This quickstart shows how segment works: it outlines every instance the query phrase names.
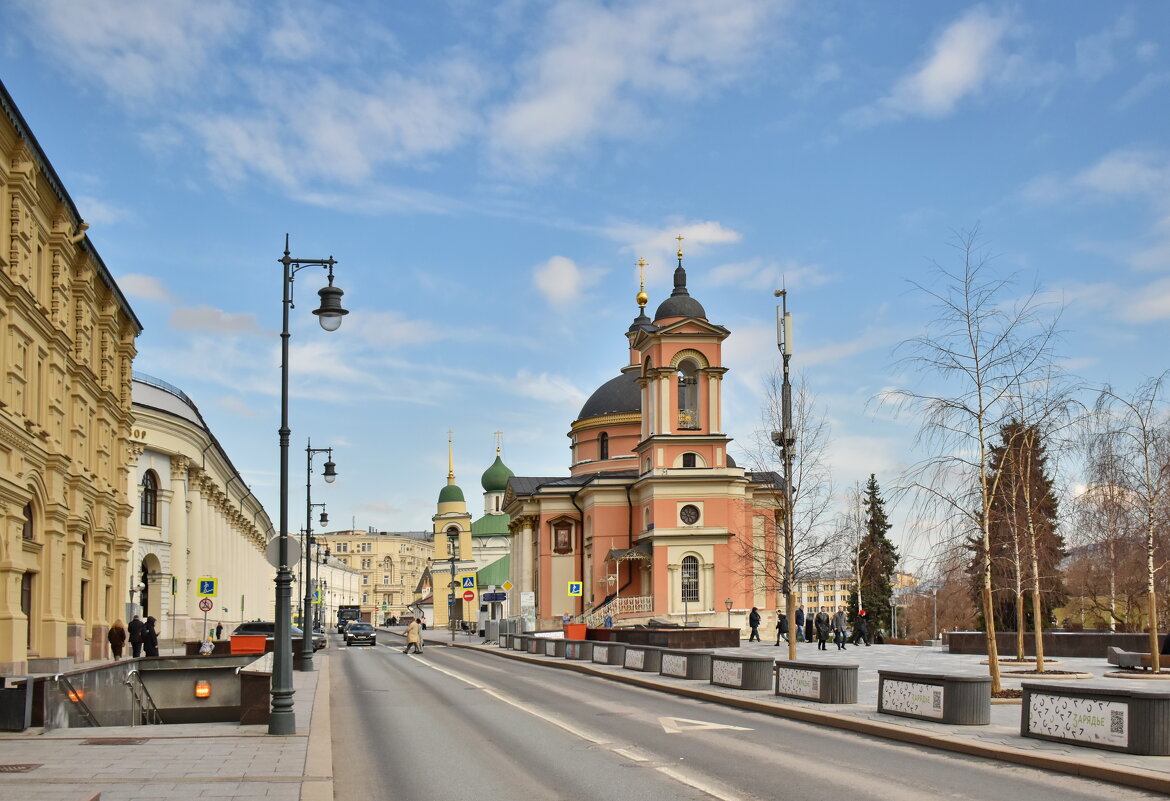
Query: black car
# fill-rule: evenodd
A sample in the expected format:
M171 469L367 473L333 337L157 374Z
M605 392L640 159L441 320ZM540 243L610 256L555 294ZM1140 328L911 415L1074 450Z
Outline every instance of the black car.
M352 621L345 627L344 638L347 646L357 643L367 643L371 645L376 645L376 632L372 624L366 622L356 621Z
M271 621L251 621L240 624L231 634L246 635L265 635L269 640L274 639L275 623ZM314 651L323 649L326 645L326 636L322 633L313 633L312 638ZM300 638L304 636L303 630L295 626L289 626L292 639Z

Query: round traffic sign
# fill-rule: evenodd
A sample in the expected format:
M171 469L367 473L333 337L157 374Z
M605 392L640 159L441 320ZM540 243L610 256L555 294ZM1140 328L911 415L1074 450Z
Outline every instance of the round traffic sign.
M468 590L463 593L463 600L467 602L473 601L475 597L475 593L471 590Z
M214 603L211 598L204 598L199 601L198 606L200 610L204 612L208 612L212 610Z

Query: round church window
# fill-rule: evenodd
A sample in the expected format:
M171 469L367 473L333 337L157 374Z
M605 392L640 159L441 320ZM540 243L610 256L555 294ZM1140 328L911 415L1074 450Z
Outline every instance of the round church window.
M698 522L700 515L700 511L695 505L687 504L682 507L680 511L680 517L683 523L687 525L692 525Z

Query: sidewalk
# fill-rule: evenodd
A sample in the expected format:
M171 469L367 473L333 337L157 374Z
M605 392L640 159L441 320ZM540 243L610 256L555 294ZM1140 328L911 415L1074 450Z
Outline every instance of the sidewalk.
M333 777L329 691L330 660L325 650L317 653L314 673L293 671L296 734L287 737L267 735L267 726L220 723L44 730L34 729L21 733L0 733L0 764L36 766L27 772L9 772L0 767L0 801L130 801L210 798L222 801L233 799L275 799L279 801L333 801Z
M1170 794L1170 757L1142 756L1021 737L1021 704L993 702L989 726L958 726L877 713L878 669L987 676L986 656L951 654L939 648L888 645L856 647L818 651L814 644L798 644L798 661L855 664L859 666L858 703L854 705L829 705L777 696L771 691L741 690L599 664L524 653L483 644L459 634L455 647L487 652L503 658L524 660L697 699L885 738L1064 773ZM1051 669L1092 673L1093 679L1069 679L1003 676L1004 688L1018 688L1022 681L1059 683L1063 686L1102 686L1170 692L1170 682L1104 677L1115 668L1103 659L1061 657L1047 662ZM742 642L739 648L716 648L714 652L788 659L787 644ZM450 638L437 634L426 642L450 645ZM1021 669L1017 666L1003 666L1002 671Z

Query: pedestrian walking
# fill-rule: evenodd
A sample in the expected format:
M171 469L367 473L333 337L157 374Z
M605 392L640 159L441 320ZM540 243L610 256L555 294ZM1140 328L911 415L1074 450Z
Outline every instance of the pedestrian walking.
M754 641L760 642L759 630L758 631L761 620L761 616L757 607L753 607L749 615L749 625L751 630L749 638L749 642Z
M836 613L832 617L831 622L834 642L839 650L845 650L845 632L847 624L845 611L843 606L838 606Z
M108 633L107 638L110 646L113 659L117 660L121 658L124 646L127 639L127 632L123 622L119 619L114 621Z
M422 654L422 640L420 624L418 620L414 618L406 628L406 646L403 651L404 654L409 654L413 646L416 653Z
M822 606L814 619L814 625L816 632L818 650L827 650L826 643L830 633L831 621L826 607Z
M788 624L787 617L783 612L778 610L777 615L777 622L776 627L777 633L775 646L779 646L782 637L786 643L788 640L788 631L787 633Z
M803 605L799 605L794 614L795 626L795 632L798 642L805 641L805 613Z
M216 623L217 624L215 628L215 639L218 640L222 639L223 627L222 621Z
M135 659L142 655L143 634L144 624L138 615L134 615L127 628L132 651L132 655Z
M867 647L871 645L868 630L868 621L866 617L866 610L860 609L854 622L854 628L850 643L856 646L859 639L862 640Z
M157 620L152 616L148 616L144 624L142 636L143 637L142 644L145 657L159 657L158 637L155 625Z
M810 643L814 641L814 622L816 611L815 606L808 611L806 616L806 620L804 632L805 640Z

